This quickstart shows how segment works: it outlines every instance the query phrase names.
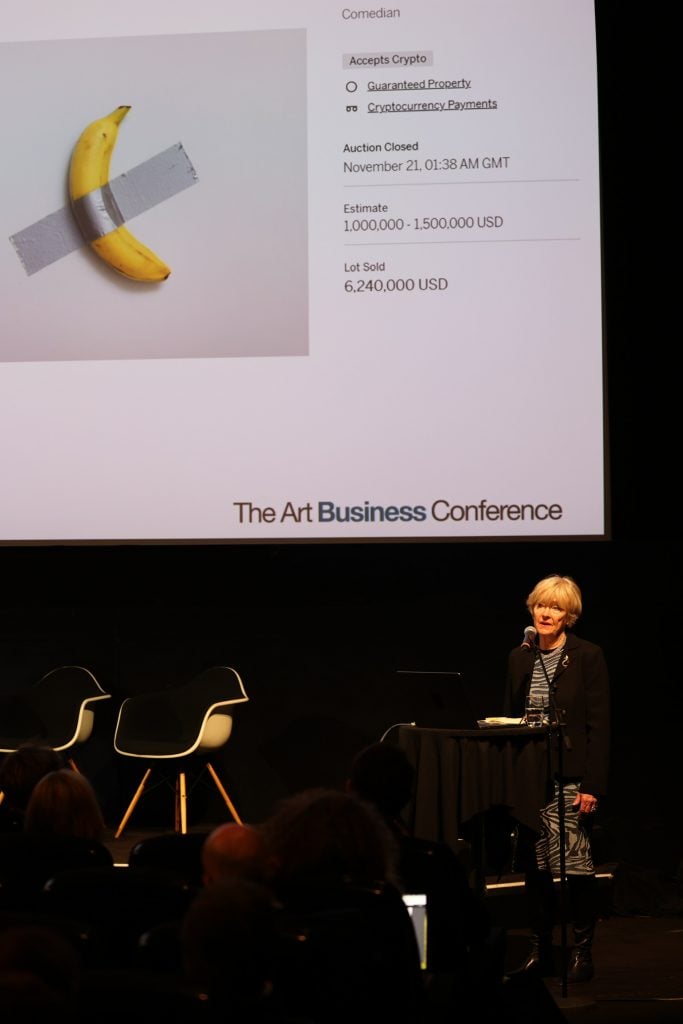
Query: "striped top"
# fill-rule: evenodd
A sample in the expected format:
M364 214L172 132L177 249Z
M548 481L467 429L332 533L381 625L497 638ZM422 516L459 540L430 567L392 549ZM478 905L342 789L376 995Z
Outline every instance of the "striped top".
M552 681L559 662L564 650L564 646L547 651L538 650L533 669L528 698L530 704L543 706L543 723L548 725L550 704L550 698L548 680Z

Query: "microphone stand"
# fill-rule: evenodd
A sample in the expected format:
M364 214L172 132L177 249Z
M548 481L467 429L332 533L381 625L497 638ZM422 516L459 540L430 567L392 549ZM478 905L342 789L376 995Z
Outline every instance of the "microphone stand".
M552 777L552 752L553 732L557 739L557 767L558 789L557 805L560 845L559 863L560 871L560 914L561 936L561 994L564 1006L574 1008L583 1008L594 1004L594 999L577 996L567 997L568 967L567 930L568 908L568 886L566 868L566 826L564 784L564 753L566 739L563 730L566 720L566 711L557 707L555 700L557 684L550 680L542 657L541 664L548 687L549 701L549 711L547 733L547 744L550 772ZM536 647L535 658L539 656L539 651Z
M566 852L564 778L563 756L564 744L563 728L565 717L565 711L557 707L555 700L556 685L549 678L544 661L537 647L535 656L540 656L540 662L548 686L549 702L549 711L547 731L549 758L549 763L552 770L552 744L554 731L557 742L557 766L558 788L557 804L560 846L559 851L560 887L561 964L561 993L563 998L567 997L568 951L567 942L567 930L568 886L566 872Z

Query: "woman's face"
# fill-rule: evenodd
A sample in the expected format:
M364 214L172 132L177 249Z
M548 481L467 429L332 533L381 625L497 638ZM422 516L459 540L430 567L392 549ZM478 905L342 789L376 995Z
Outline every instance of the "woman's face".
M562 608L551 599L547 599L548 603L537 602L533 608L533 623L537 631L540 646L545 649L553 647L560 640L566 628L568 614L567 610Z

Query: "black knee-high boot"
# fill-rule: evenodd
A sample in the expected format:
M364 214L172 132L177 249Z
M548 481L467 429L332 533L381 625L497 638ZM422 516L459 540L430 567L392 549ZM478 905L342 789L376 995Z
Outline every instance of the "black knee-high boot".
M591 980L594 975L594 967L592 957L592 947L597 915L596 911L597 883L594 875L567 875L569 901L573 927L574 945L569 962L567 977L568 982L583 982Z
M536 973L541 976L548 976L554 974L555 969L553 953L553 928L555 921L555 908L556 904L554 883L551 872L532 870L525 874L525 892L528 916L531 933L531 950L520 971Z

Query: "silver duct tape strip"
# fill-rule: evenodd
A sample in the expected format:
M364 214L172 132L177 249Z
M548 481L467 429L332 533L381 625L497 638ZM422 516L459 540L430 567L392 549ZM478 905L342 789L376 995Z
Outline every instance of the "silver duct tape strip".
M111 185L109 183L102 187L86 194L71 204L72 212L85 242L90 243L123 225L124 218L112 193Z
M110 181L108 187L123 223L195 184L199 179L182 143L178 143ZM85 245L86 241L68 205L9 237L28 275L33 274Z

